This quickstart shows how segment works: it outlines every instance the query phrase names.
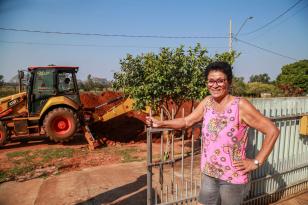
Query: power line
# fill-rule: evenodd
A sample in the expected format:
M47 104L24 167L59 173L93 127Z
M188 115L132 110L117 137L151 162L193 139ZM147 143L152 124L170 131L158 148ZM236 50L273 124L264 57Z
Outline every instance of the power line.
M23 29L12 28L8 28L0 27L0 30L11 31L19 32L38 33L49 34L68 35L72 35L87 36L91 36L110 37L114 37L133 38L152 38L171 39L201 39L214 38L218 39L225 38L229 38L225 36L175 36L155 35L137 35L117 34L110 34L94 33L90 33L70 32L50 31L35 30Z
M49 34L72 35L96 36L113 37L118 37L139 38L192 38L227 38L229 37L213 36L194 36L196 37L188 36L160 36L150 35L146 36L138 35L129 35L115 34L83 33L65 32L51 31L29 30L24 29L6 28L0 27L0 30L12 31L21 32L42 33ZM159 47L140 47L136 46L108 45L110 46L106 45L84 44L60 44L44 43L34 42L12 41L0 41L0 43L20 44L35 45L59 46L75 46L96 47L125 47L146 48L161 48ZM282 57L287 58L294 60L298 60L297 59L290 57L262 47L256 45L233 37L233 39L234 39L240 42L257 48L262 50ZM207 47L210 48L227 48L225 47ZM298 2L303 1L301 0Z
M251 40L255 40L267 34L268 34L268 32L284 23L289 20L296 15L300 14L302 11L308 7L308 4L307 4L302 7L296 10L292 15L285 18L277 24L274 25L264 30L260 33L254 37L249 39L251 42Z
M106 45L88 44L76 44L52 43L45 43L37 42L19 41L6 41L0 40L0 43L13 44L33 45L51 46L62 46L79 47L116 47L123 48L127 47L136 48L159 48L161 47L147 46L143 46L125 45Z
M302 7L296 10L292 15L287 17L281 21L277 24L272 26L265 30L265 32L260 35L257 36L250 40L254 40L261 36L265 34L269 31L284 23L296 15L300 14L300 12L301 12L308 7L308 4L307 4Z
M287 58L293 60L298 61L298 59L293 58L279 53L266 48L261 47L251 43L238 39L234 39L240 42L251 46L259 49L273 54L281 57Z
M177 47L167 46L145 46L127 45L106 45L88 44L72 44L54 43L45 43L37 42L19 41L6 41L0 40L0 43L13 44L33 45L54 46L62 46L81 47L103 47L122 48L156 48L154 49L165 47L171 48L175 48ZM218 47L220 46L213 47L210 46L205 48L228 48L225 46Z
M281 14L275 18L264 25L250 32L244 33L241 35L249 35L258 31L268 26L279 19L280 18L284 15L291 10L302 1L304 0L300 0L298 1L294 4Z

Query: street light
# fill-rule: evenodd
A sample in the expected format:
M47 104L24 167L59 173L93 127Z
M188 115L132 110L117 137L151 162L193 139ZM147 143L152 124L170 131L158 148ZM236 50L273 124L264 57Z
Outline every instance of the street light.
M251 16L245 19L245 20L240 27L240 28L236 34L234 38L237 39L237 37L240 32L244 26L247 22L249 20L254 18Z

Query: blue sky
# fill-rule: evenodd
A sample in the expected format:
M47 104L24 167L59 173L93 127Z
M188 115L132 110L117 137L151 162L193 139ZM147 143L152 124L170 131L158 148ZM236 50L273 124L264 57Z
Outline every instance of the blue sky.
M225 0L155 0L150 1L132 0L93 0L89 1L81 0L0 0L0 28L6 28L47 31L83 33L142 35L181 36L218 36L227 37L229 30L229 20L232 19L232 28L234 35L246 19L250 16L254 18L247 21L239 34L238 39L281 54L285 57L273 54L241 42L233 41L233 48L237 51L242 53L234 65L235 76L243 76L247 81L252 74L268 73L274 79L280 72L282 66L303 59L308 59L308 0L302 0L296 6L267 27L251 34L246 34L265 25L280 15L299 0L236 0L231 1ZM135 55L148 52L159 52L159 47L178 47L182 44L187 48L199 42L204 47L208 48L210 56L228 50L228 39L223 38L215 39L210 38L198 39L127 38L116 37L66 35L8 31L0 29L0 74L8 80L16 74L18 69L26 68L30 65L46 65L50 64L63 65L75 65L80 67L78 77L84 80L89 73L93 76L106 78L110 80L113 78L113 73L120 70L119 61L129 53Z

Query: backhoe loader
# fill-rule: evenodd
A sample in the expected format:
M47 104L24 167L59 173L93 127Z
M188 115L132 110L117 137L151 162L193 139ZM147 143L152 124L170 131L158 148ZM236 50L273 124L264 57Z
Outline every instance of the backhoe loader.
M89 148L93 149L99 145L99 141L93 137L89 128L90 124L98 120L105 121L133 110L133 100L128 98L102 116L97 116L94 110L118 100L123 97L111 99L107 102L94 108L84 108L81 102L77 83L76 74L78 71L78 67L70 66L32 66L27 69L29 75L25 92L21 92L22 88L22 81L25 80L25 71L18 71L20 89L20 93L2 98L0 98L0 147L8 142L19 140L29 140L38 137L46 136L56 142L63 142L68 141L73 138L77 131L82 130L89 144ZM149 112L148 108L143 112Z

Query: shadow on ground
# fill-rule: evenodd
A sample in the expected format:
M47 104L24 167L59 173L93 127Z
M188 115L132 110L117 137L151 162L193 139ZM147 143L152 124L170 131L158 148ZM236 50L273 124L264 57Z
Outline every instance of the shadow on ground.
M146 174L144 174L136 179L136 181L124 185L105 192L95 196L83 202L80 202L76 204L78 205L99 205L103 204L124 205L141 205L146 204L147 197L146 182L147 177Z

